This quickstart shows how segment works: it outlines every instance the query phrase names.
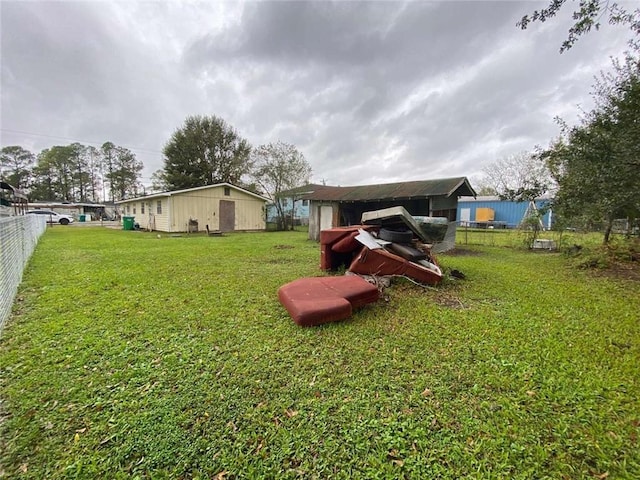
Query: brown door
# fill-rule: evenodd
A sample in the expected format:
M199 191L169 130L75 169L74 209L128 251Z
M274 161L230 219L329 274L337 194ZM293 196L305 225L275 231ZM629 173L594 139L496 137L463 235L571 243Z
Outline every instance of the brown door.
M235 201L220 200L220 216L219 229L224 232L234 231L235 226Z

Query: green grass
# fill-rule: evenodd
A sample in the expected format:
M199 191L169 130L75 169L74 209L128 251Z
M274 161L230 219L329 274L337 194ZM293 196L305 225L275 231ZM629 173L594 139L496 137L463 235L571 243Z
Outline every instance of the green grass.
M6 478L317 478L550 478L640 478L640 382L640 282L612 279L569 268L563 255L490 247L474 247L465 255L439 257L443 266L463 271L468 279L427 289L396 279L384 299L357 312L350 320L308 329L297 327L277 301L277 287L298 277L319 275L319 245L308 241L304 232L235 234L215 239L197 235L179 237L93 228L53 228L44 235L24 275L14 313L0 339L2 418L0 425L0 471Z
M532 241L533 232L528 230L516 228L502 229L483 229L458 226L456 232L456 243L461 246L472 245L495 246L503 246L517 248L527 248L531 245ZM590 248L601 246L603 241L603 234L600 232L584 232L552 230L550 231L541 231L537 233L537 238L553 240L556 244L557 248L561 249L577 245ZM623 235L612 235L613 239L623 238Z

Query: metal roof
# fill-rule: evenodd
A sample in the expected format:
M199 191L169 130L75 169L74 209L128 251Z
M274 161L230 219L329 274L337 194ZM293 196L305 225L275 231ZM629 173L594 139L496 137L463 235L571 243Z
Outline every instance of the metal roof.
M477 195L465 177L450 178L371 185L341 187L317 185L312 185L315 189L301 198L315 200L347 202L387 200L394 200L443 196L448 197L453 195L458 196L468 195L473 196Z
M208 185L186 189L164 192L156 193L144 196L126 199L114 202L115 204L119 204L163 197L169 197L175 195L198 191L205 189L223 187L229 187L238 190L267 202L270 199L250 191L227 182L217 183L219 184Z
M22 200L28 200L27 196L22 191L3 181L1 181L0 184L0 189L11 191L14 197L14 198Z
M459 202L487 202L491 201L500 202L511 202L515 203L528 202L528 200L509 200L501 198L497 195L486 195L482 196L463 196L459 198ZM535 198L536 201L541 201L552 200L553 197L547 195L543 195Z
M277 196L280 197L296 197L305 196L313 192L319 188L325 187L320 184L307 184L302 186L280 192Z

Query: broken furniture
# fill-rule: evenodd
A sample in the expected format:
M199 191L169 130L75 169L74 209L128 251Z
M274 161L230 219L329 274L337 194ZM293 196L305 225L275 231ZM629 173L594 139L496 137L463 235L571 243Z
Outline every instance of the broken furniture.
M350 317L354 309L376 301L379 297L379 292L376 286L357 276L341 276L339 277L322 277L302 278L284 285L278 290L278 296L281 304L285 307L296 324L303 326L313 326L345 319Z
M383 249L373 249L363 248L350 265L349 270L350 272L362 275L387 276L387 275L408 277L420 283L432 285L440 283L442 279L442 275L438 266L426 260L411 261L407 259Z
M386 276L406 276L420 283L434 285L442 281L442 273L426 244L428 238L417 221L403 208L403 206L362 213L362 225L334 228L321 231L321 269L326 270L337 270L344 266L351 272L361 275Z
M451 222L445 217L413 216L402 206L397 206L379 210L362 213L362 223L369 225L376 225L386 229L400 231L410 231L424 243L432 246L432 252L439 253L455 248L455 238L457 226L456 222Z
M190 233L196 233L199 231L198 220L196 219L189 218L189 219L187 227L187 232Z
M351 316L353 309L376 301L380 295L377 287L359 276L364 275L381 277L388 276L403 276L423 284L435 285L442 280L442 273L426 244L426 238L420 227L402 206L366 213L362 216L363 225L327 229L320 232L321 255L319 267L323 270L338 270L345 267L354 275L335 277L316 277L299 279L282 286L278 291L279 302L285 307L296 324L303 326L313 326L345 319Z
M362 224L377 225L391 231L410 231L424 243L428 243L428 241L418 224L405 208L400 206L362 213Z
M219 230L211 230L210 231L209 226L207 223L206 227L207 235L210 236L223 236L223 232Z
M323 270L336 270L343 266L349 266L354 256L362 246L355 238L359 233L359 229L372 230L374 226L359 225L354 226L339 227L322 230L320 233L320 248L321 252L320 267Z

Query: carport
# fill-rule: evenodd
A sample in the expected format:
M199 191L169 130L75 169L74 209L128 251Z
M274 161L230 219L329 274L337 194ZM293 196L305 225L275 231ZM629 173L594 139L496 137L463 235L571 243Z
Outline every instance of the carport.
M319 242L321 230L343 226L358 225L361 221L362 213L402 205L412 216L445 217L450 221L457 220L456 215L458 198L462 196L477 196L466 177L450 178L371 185L341 187L314 185L314 190L301 197L310 201L309 220L309 238Z

